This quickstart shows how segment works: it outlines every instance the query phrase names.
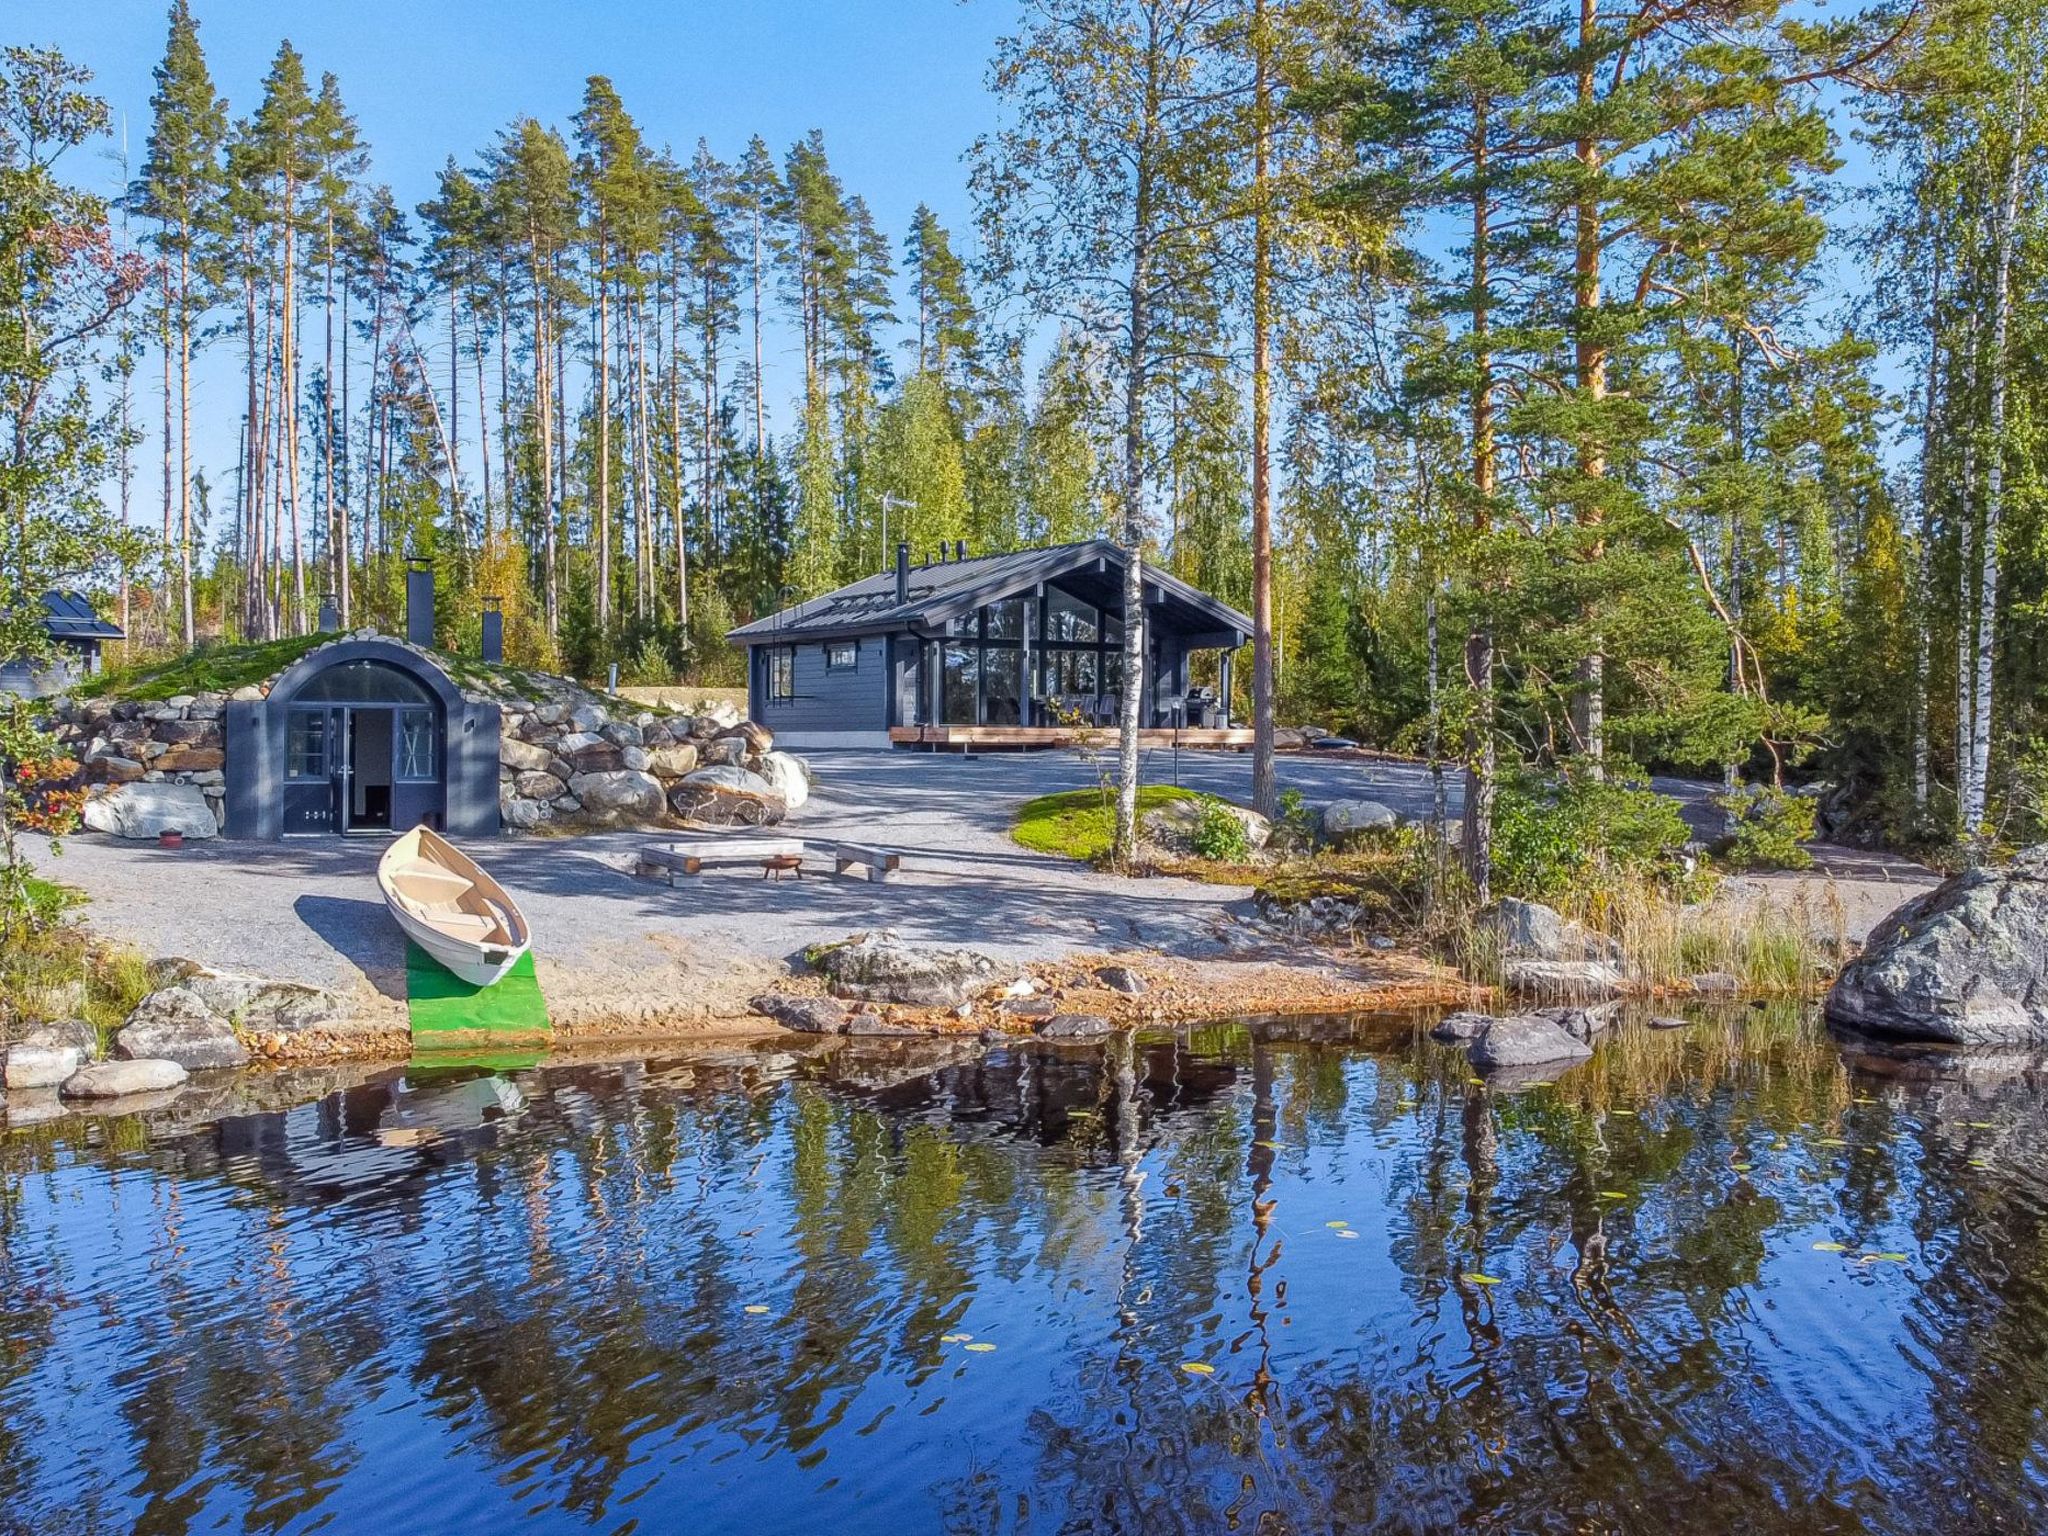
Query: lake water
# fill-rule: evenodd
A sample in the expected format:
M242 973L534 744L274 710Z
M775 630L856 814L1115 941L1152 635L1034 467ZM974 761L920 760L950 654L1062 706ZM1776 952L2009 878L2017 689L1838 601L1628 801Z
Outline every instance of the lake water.
M1797 1011L1740 1012L1668 1033L1630 1026L1556 1083L1504 1093L1469 1081L1463 1058L1399 1019L1275 1027L1223 1026L1081 1050L719 1046L626 1063L386 1073L308 1104L189 1125L124 1119L47 1123L0 1138L0 1532L675 1532L1560 1532L2025 1531L2048 1526L2048 1113L2027 1060L1903 1063L1848 1056Z

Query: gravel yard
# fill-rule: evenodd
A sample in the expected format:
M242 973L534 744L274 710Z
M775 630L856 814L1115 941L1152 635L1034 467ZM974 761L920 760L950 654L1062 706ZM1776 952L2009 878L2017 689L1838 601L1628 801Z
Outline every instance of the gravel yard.
M876 843L904 851L907 872L887 886L833 876L826 860L796 880L766 881L754 869L721 869L667 884L633 877L634 849L661 833L623 832L558 839L511 836L473 850L518 898L533 925L543 984L558 1011L574 1017L728 1017L808 946L885 925L916 941L972 945L1017 961L1056 959L1078 951L1143 949L1187 957L1219 952L1218 926L1248 909L1247 890L1173 879L1123 880L1017 847L1007 835L1014 808L1028 797L1094 783L1092 769L1068 752L972 757L904 752L815 753L818 790L786 830L794 836ZM381 904L371 873L382 842L339 839L189 844L178 853L92 835L69 839L60 860L37 859L50 875L89 894L88 922L152 956L182 955L216 967L397 1000L403 997L404 944ZM1426 771L1414 765L1288 754L1280 760L1281 781L1313 801L1376 798L1411 818L1427 815L1432 792ZM1856 934L1926 882L1913 866L1871 855L1844 855L1843 903ZM1249 798L1249 756L1182 751L1179 782L1241 801ZM1764 900L1827 885L1825 875L1751 881ZM1146 782L1171 782L1176 765L1171 751L1154 750L1145 761Z

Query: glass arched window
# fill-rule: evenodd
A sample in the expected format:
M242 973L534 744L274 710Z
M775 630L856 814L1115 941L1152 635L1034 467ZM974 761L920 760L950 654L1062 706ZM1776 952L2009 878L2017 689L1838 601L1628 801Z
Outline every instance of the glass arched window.
M361 660L337 664L315 675L291 697L294 704L334 703L343 704L374 704L431 707L436 700L421 683L392 666L377 661Z

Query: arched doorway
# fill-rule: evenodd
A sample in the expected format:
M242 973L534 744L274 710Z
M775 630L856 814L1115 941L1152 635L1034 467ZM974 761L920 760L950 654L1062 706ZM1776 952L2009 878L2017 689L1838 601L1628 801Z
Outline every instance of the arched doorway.
M446 776L443 703L415 677L384 661L358 658L328 666L307 679L286 701L283 740L283 834L391 834L423 824L440 829L444 820Z

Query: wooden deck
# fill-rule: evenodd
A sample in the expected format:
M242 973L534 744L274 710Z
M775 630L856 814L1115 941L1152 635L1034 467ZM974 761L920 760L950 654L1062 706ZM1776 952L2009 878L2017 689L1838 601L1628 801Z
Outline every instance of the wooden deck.
M943 750L994 750L1073 747L1084 734L1106 747L1114 747L1119 733L1114 725L1084 729L1064 727L934 725L890 728L893 745ZM1254 740L1251 728L1182 728L1141 729L1140 744L1147 748L1179 746L1183 748L1249 750Z

